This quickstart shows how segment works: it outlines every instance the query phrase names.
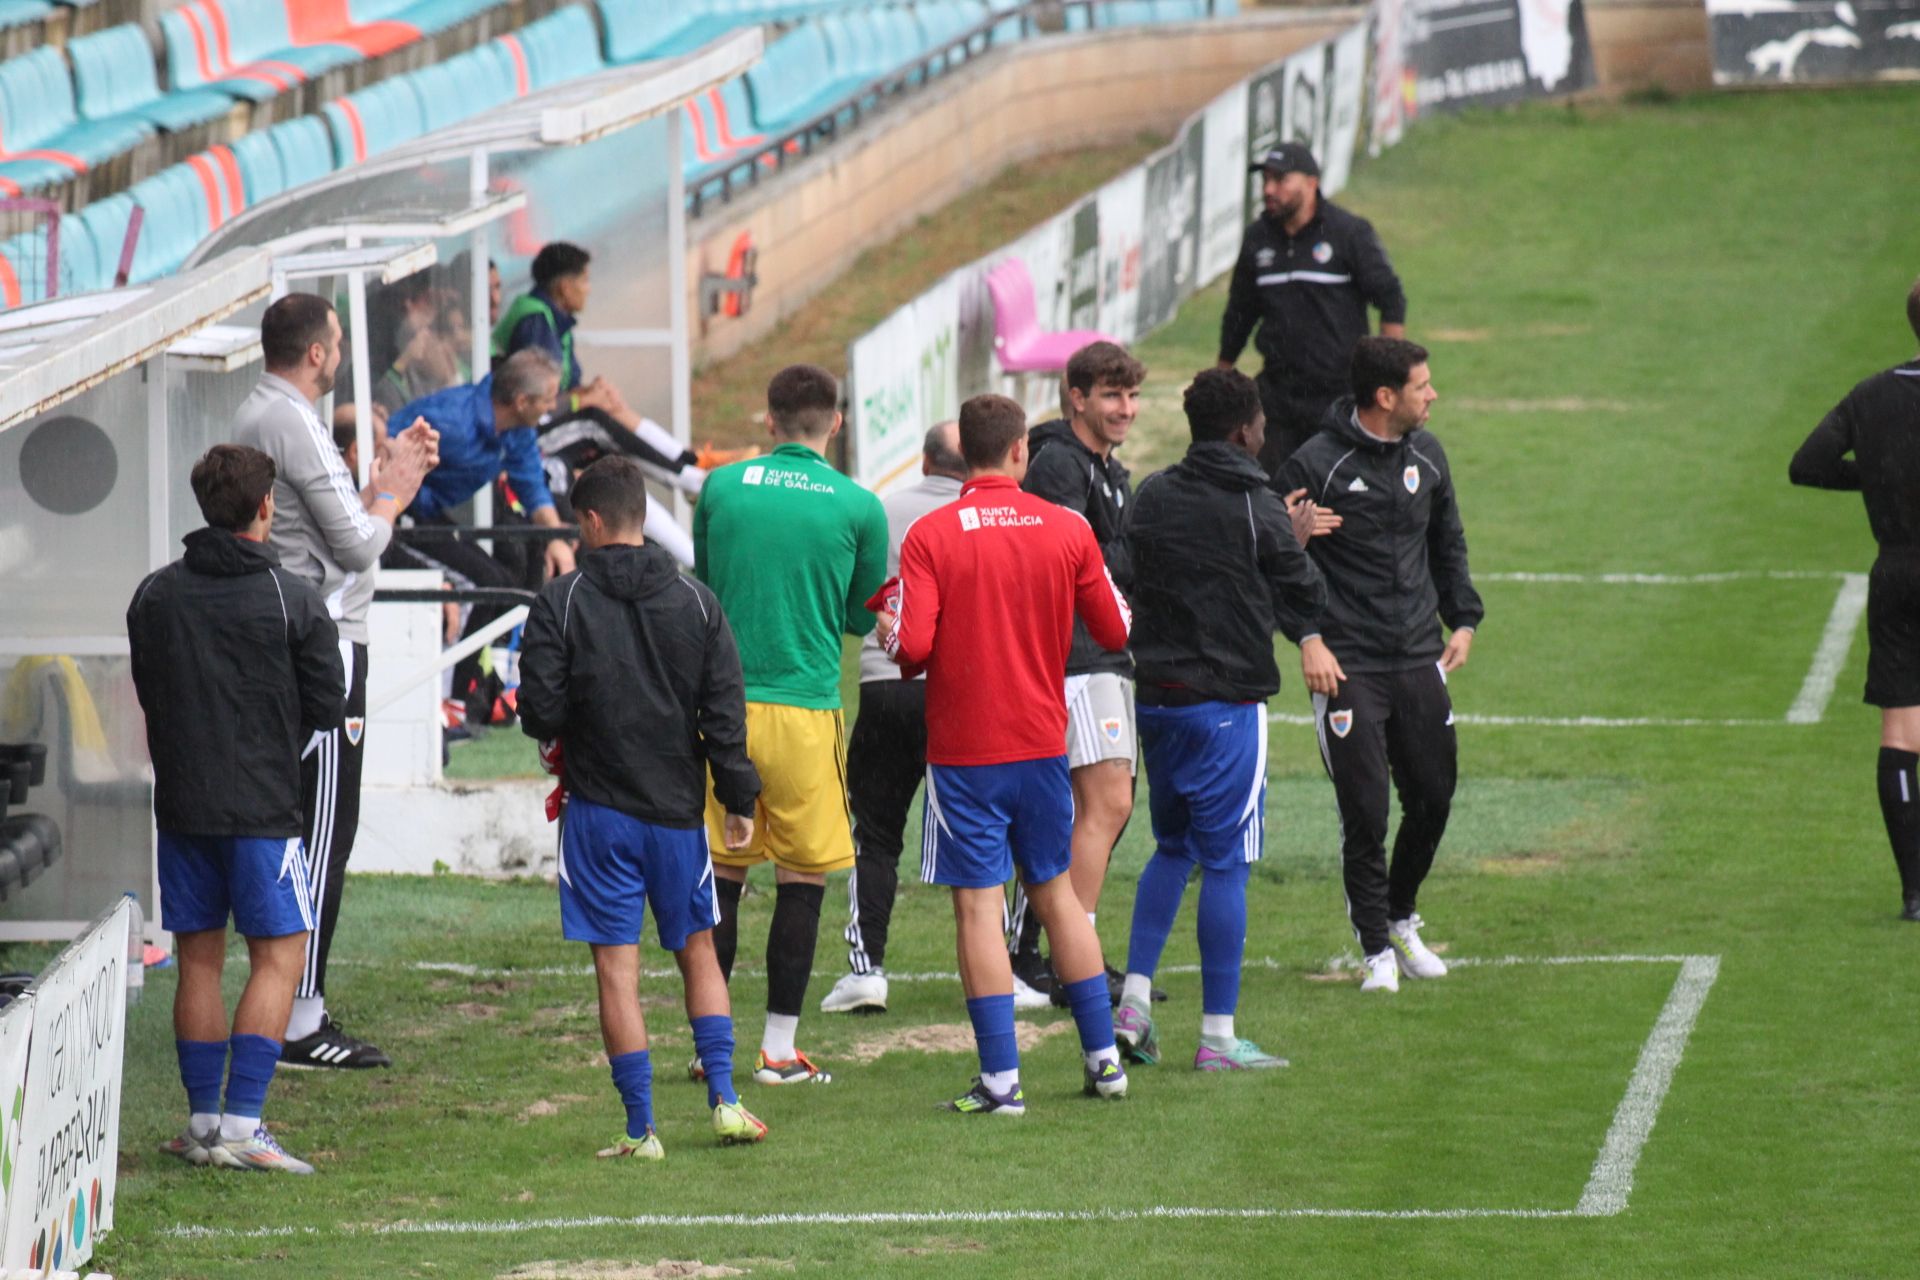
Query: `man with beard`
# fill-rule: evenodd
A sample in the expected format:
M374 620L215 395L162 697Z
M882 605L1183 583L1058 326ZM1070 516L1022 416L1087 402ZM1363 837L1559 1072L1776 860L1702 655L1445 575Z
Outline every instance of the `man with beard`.
M1233 273L1221 331L1219 366L1230 369L1257 328L1256 345L1264 361L1258 380L1267 426L1260 462L1270 476L1318 430L1331 404L1346 392L1348 364L1357 340L1369 333L1368 306L1380 312L1380 336L1403 338L1407 298L1370 222L1328 201L1319 191L1319 167L1307 146L1289 141L1270 150L1250 171L1262 175L1263 213L1248 228Z

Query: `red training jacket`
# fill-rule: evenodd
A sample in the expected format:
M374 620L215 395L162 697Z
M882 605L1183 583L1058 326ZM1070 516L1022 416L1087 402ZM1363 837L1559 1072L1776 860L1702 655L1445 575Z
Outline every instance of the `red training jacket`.
M1126 647L1131 611L1110 577L1091 527L1081 515L1021 490L1010 477L988 476L968 481L959 499L924 516L911 526L900 553L900 616L887 650L908 673L927 671L927 761L944 765L986 765L1056 757L1066 752L1065 672L1076 609L1096 641L1110 651Z

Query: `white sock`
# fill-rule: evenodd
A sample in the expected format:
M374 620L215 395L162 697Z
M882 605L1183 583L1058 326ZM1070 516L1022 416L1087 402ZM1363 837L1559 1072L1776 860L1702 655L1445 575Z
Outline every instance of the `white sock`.
M1083 1056L1088 1068L1096 1072L1100 1070L1103 1064L1111 1062L1115 1064L1119 1063L1119 1054L1116 1046L1110 1045L1102 1049L1085 1052Z
M1019 1085L1019 1070L1015 1069L999 1072L982 1072L981 1079L983 1085L997 1096L1006 1097Z
M219 1113L203 1113L195 1112L190 1115L188 1130L191 1135L196 1138L203 1139L213 1136L215 1130L219 1128L221 1117Z
M1122 995L1122 1004L1132 1008L1143 1014L1149 1012L1151 1003L1152 981L1150 975L1129 973L1125 976Z
M223 1141L236 1142L251 1138L260 1126L260 1117L256 1116L251 1117L223 1114L219 1119L220 1136Z
M325 1018L325 1001L323 996L309 997L295 997L284 1038L285 1042L299 1040L315 1033L320 1027Z
M1229 1046L1235 1041L1234 1015L1203 1014L1202 1019L1201 1035L1203 1040Z
M1088 912L1087 916L1090 926L1097 926L1097 912Z
M795 1057L794 1039L799 1019L797 1015L782 1015L769 1012L766 1017L761 1046L761 1050L769 1061L790 1061Z

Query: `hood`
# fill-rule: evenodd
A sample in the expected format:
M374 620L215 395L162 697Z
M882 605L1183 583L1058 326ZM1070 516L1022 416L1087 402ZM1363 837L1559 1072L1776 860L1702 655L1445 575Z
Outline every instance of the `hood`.
M641 546L611 545L582 552L578 560L580 571L609 596L620 600L633 601L654 595L677 582L680 577L679 565L670 552L655 543Z
M1222 441L1208 441L1191 445L1181 464L1200 478L1217 487L1235 492L1249 491L1268 485L1268 477L1257 461L1232 444Z
M1042 448L1058 443L1066 443L1074 445L1087 452L1075 435L1069 422L1063 418L1056 418L1039 423L1030 428L1028 436L1029 456L1036 455Z
M1355 416L1355 400L1350 395L1336 401L1329 408L1321 426L1322 431L1332 433L1354 446L1376 452L1383 452L1401 447L1423 428L1416 428L1396 442L1383 441L1369 434L1358 426Z
M247 539L227 530L208 527L190 533L182 540L186 549L184 559L185 567L193 572L212 577L235 577L262 571L279 564L279 558L268 545Z

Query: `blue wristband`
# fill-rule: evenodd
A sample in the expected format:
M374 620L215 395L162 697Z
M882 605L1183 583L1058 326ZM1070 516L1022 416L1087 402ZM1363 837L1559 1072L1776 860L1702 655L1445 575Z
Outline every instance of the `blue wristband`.
M397 506L397 495L390 492L380 492L376 494L376 500L394 501Z

